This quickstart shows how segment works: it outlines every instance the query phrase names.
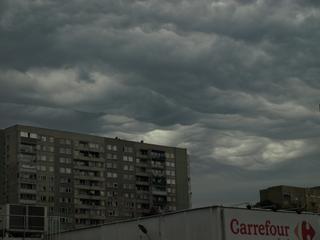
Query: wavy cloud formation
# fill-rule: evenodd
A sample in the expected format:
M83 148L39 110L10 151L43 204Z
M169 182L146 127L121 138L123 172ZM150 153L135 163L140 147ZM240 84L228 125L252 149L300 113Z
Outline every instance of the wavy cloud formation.
M159 1L121 0L94 0L90 1L76 0L1 0L0 8L0 127L5 127L18 123L124 138L188 148L190 154L194 205L249 201L258 201L258 189L277 184L310 185L319 185L318 176L320 166L317 160L320 153L318 149L320 126L319 104L320 100L320 53L319 42L320 4L315 1L285 0L274 1L254 0L169 0Z

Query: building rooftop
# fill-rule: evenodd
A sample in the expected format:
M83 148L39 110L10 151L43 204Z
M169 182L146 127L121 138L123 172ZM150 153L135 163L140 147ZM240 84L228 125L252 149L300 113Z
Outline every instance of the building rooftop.
M173 146L164 145L160 144L148 143L143 140L136 141L132 140L123 139L116 136L114 137L110 137L96 134L90 133L77 132L59 129L57 129L42 127L28 125L22 124L15 124L4 129L0 129L0 130L4 130L12 128L17 128L22 127L29 128L42 129L40 130L59 132L69 134L84 136L95 137L106 139L115 140L127 141L128 142L144 144L152 146L167 147L181 149L186 150L186 148Z

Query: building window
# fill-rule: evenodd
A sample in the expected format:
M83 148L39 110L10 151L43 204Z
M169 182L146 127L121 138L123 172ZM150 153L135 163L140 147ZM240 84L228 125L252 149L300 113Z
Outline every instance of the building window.
M106 165L107 168L112 168L112 163L111 162L107 162Z
M133 157L132 156L128 156L124 155L123 158L124 161L133 162Z
M60 192L62 193L66 192L64 193L71 193L71 188L67 187L60 187Z
M38 165L37 168L38 171L46 171L46 166L40 165Z
M171 159L175 158L175 154L174 153L170 153L166 152L165 154L166 158L171 158Z
M65 145L71 145L71 140L67 139L60 139L59 142L60 144Z
M175 185L176 184L175 179L167 179L167 184L170 184Z
M132 184L125 184L127 183L123 184L123 188L126 189L133 189L134 187L134 185Z
M30 133L30 138L35 139L39 138L37 137L39 136L35 133Z
M65 183L69 183L69 178L61 177L60 179L60 183L63 183L61 184Z
M36 200L36 195L32 194L20 194L20 198L23 200Z
M59 160L60 163L71 164L72 162L71 158L60 157Z
M96 149L96 150L99 149L99 144L93 143L89 143L89 148Z
M123 151L127 153L132 153L133 152L133 148L128 146L124 146L124 147Z
M20 132L20 136L23 137L28 138L29 136L30 135L26 132Z
M59 151L61 154L71 154L71 149L69 148L60 148Z
M20 137L22 137L34 139L38 139L38 135L35 133L30 133L21 131L20 133Z
M117 151L117 146L115 145L108 144L107 146L107 150L112 151Z
M117 178L118 177L117 173L107 172L107 177L110 178Z
M50 152L54 152L54 147L52 146L42 146L42 150L45 151ZM40 149L40 145L38 145L37 148Z
M175 167L175 163L173 162L166 162L166 166L169 167Z
M40 180L45 181L47 178L48 177L44 175L40 175Z
M61 167L60 169L60 173L72 174L71 173L71 168L65 168Z
M166 171L166 175L169 176L175 176L175 171L167 170Z

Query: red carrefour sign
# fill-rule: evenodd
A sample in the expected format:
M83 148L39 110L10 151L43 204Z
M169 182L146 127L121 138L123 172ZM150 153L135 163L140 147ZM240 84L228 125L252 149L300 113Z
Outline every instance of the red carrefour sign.
M291 239L298 240L314 240L318 239L317 234L319 231L317 216L313 215L280 212L258 211L253 210L231 209L224 209L224 227L226 240L245 239L262 239L287 240Z
M277 236L281 237L284 236L288 237L289 235L290 226L284 225L276 225L272 224L270 220L266 220L265 223L258 224L254 223L245 223L239 222L238 218L235 218L231 220L230 225L230 229L233 234L238 235L246 235L267 236Z

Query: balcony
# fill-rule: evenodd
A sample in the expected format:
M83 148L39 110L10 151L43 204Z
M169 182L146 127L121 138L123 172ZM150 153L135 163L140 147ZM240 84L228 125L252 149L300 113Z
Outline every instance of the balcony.
M162 196L166 196L167 194L167 192L165 191L161 191L153 190L152 193L154 195Z
M150 158L155 161L164 162L165 162L166 158L165 157L161 157L153 156Z
M37 179L33 179L20 177L19 179L20 183L35 184L37 183Z
M148 154L143 154L139 153L135 156L141 159L149 159L150 158Z
M151 152L151 156L152 160L161 161L165 161L166 159L165 152L163 151L156 150L152 150Z
M33 173L37 173L35 172L37 171L35 166L32 166L24 164L20 164L19 169L21 172Z
M151 213L151 209L149 208L139 208L141 209L136 209L137 212L145 214L150 214Z
M24 154L33 154L31 155L36 154L36 149L22 148L20 146L20 152Z
M100 167L94 166L78 165L75 164L74 167L74 169L86 170L95 171L101 171L105 169L104 166Z
M105 161L105 159L101 157L98 158L94 157L89 157L81 155L76 155L78 156L74 156L74 159L76 159L90 161L94 161L104 163Z
M148 181L136 181L136 185L150 186L150 182Z
M19 154L18 157L18 161L22 163L32 163L36 161L36 157L35 155L23 154Z
M75 218L88 219L92 219L103 220L107 217L103 215L104 216L100 216L88 213L83 214L79 213L78 215L76 212L75 217Z
M74 149L95 153L102 153L104 152L104 148L102 146L98 147L94 147L89 145L89 143L81 143L77 144L74 144Z
M99 182L104 181L105 181L105 178L103 177L94 176L82 175L76 175L75 173L74 178L75 179L90 180L101 181Z
M149 193L150 191L150 190L149 186L141 185L136 185L136 191L138 194L141 193Z
M20 140L21 143L31 144L29 145L33 144L31 145L36 145L38 140L33 138L31 138L21 137Z
M97 195L81 194L75 195L76 198L78 198L90 200L102 200L106 197L105 196Z
M91 209L95 209L100 210L98 209L105 210L106 208L107 207L100 205L96 205L88 204L78 203L76 204L76 203L73 205L77 208Z
M150 201L150 199L138 199L137 197L136 202L139 203L149 203Z
M105 186L101 186L89 185L76 184L75 187L76 189L80 189L93 190L101 190L101 191L105 190Z
M38 201L34 200L25 199L21 199L20 198L19 203L24 204L28 204L26 205L30 204L34 204Z
M165 168L165 165L159 165L153 164L150 166L154 169L161 169L161 170Z
M161 173L153 172L152 176L155 177L166 177L166 176L165 172Z
M152 190L152 194L155 195L162 196L166 196L167 194L167 192L165 188L162 189L156 188L153 187Z
M138 171L134 174L137 176L148 176L151 175L147 172L144 172Z
M20 188L20 193L31 194L37 194L37 190L35 189L28 189Z
M150 164L147 162L141 161L137 163L136 162L136 166L148 168L150 167Z

